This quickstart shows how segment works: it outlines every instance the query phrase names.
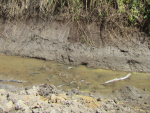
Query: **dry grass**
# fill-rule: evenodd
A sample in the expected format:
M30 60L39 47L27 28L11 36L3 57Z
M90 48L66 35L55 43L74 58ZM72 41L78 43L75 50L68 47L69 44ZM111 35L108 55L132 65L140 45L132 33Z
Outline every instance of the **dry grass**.
M80 16L84 16L83 17L91 15L91 13L97 10L100 16L103 12L109 14L109 12L108 10L110 6L112 6L117 9L118 9L119 5L111 0L1 0L0 3L0 8L1 10L0 15L7 17L14 17L29 16L33 17L37 15L42 17L46 17L51 16L55 14L60 14L60 13L65 14L63 15L68 17L66 18L72 17L76 17L74 18L79 19ZM113 1L117 1L119 0L115 0Z
M123 20L125 20L127 24L130 16L131 17L130 20L131 21L135 20L136 24L142 22L141 16L138 16L143 8L145 8L146 6L144 7L144 2L139 2L140 6L136 3L134 3L136 7L133 7L133 0L1 0L0 3L0 16L3 16L1 17L9 19L16 18L22 18L24 19L37 16L44 19L48 19L51 18L56 15L62 15L60 16L66 19L79 20L83 18L85 18L90 21L92 18L92 21L95 21L100 18L104 18L109 17L107 20L110 18L115 17L113 16L117 15L119 19L122 15L126 14L128 16ZM134 9L134 12L131 11L131 5ZM140 17L135 19L132 17L137 17L137 16ZM127 1L130 1L130 3L127 3ZM118 12L113 12L115 10ZM138 0L134 0L136 1Z
M91 22L95 22L99 24L100 28L100 37L103 37L102 41L104 42L102 43L108 43L112 42L108 40L114 40L114 37L118 38L122 37L123 38L128 38L129 31L132 32L130 28L130 27L135 26L139 29L147 30L146 31L146 33L150 31L148 27L149 25L149 21L143 19L145 13L141 13L144 8L148 7L146 0L142 2L138 2L138 0L134 0L141 4L139 5L135 3L133 7L133 0L1 0L0 3L0 16L5 19L9 20L14 19L21 19L26 20L30 18L40 18L44 20L54 19L62 17L60 18L63 20L70 20L73 22L77 22L81 32L83 32L81 35L86 44L87 43L91 45L95 45L93 40L94 39L89 37L86 32L81 23L79 22L83 20L87 23L85 24L90 24ZM111 35L106 35L106 32ZM131 11L132 7L135 9ZM130 1L130 3L126 2ZM113 35L114 33L115 31L115 35Z

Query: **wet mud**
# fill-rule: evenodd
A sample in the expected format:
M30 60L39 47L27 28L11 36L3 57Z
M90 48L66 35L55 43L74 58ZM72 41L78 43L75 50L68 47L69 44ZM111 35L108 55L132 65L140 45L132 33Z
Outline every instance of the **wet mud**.
M148 73L136 73L131 72L129 77L125 78L125 76L129 74L129 72L120 71L106 70L102 69L90 68L87 67L82 65L78 66L66 65L55 62L42 60L31 58L25 58L12 56L0 55L0 74L1 78L0 79L0 83L12 85L16 86L25 87L42 84L52 84L56 86L59 90L63 90L64 91L70 89L74 89L74 88L82 91L93 92L98 92L102 94L104 94L111 93L113 89L114 90L119 89L124 86L128 85L132 85L143 90L144 89L145 89L150 92L150 74ZM125 79L117 80L113 80L117 78L123 78ZM112 81L109 83L105 81Z
M35 21L35 19L31 19L27 21L19 21L21 20L7 22L1 19L0 32L0 53L3 54L19 56L26 57L30 57L60 62L61 63L73 65L85 65L89 67L94 67L98 68L107 69L127 71L146 72L150 72L150 59L149 61L150 53L147 41L141 42L146 37L140 37L139 36L140 40L133 36L130 41L126 44L124 44L128 42L115 41L118 43L117 46L107 46L99 45L98 47L90 46L85 43L83 44L79 42L70 42L69 39L73 30L71 26L73 24L69 22L54 21L54 20L47 22L41 20ZM95 33L97 31L91 31L91 33ZM78 34L74 34L74 36L76 35Z

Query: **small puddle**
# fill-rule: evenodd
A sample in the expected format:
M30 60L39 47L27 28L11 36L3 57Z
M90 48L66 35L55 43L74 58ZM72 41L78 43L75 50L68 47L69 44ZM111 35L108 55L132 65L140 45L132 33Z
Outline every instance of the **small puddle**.
M48 83L46 84L53 84L60 89L64 90L68 89L75 88L82 90L82 91L99 92L103 94L110 93L115 89L119 89L124 86L128 85L132 85L138 88L143 89L150 91L150 73L131 73L130 77L124 80L118 81L111 83L103 85L102 84L107 81L116 78L118 78L126 76L129 72L118 71L106 70L100 69L88 68L85 66L74 66L66 65L50 61L40 60L39 59L27 58L16 57L12 56L0 55L0 79L5 80L27 81L29 81L26 83L21 83L4 81L0 81L0 83L8 84L23 87L31 86L36 85Z

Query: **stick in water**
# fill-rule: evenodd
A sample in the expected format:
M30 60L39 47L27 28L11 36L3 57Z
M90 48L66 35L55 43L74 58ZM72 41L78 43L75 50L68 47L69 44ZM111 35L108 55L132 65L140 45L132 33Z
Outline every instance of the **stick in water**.
M105 84L117 81L126 79L132 74L130 73L125 76L126 77L117 78L107 81L104 83L102 84Z
M57 86L57 88L64 86L68 86L68 84L64 84Z
M24 83L29 82L27 81L23 81L11 80L4 80L0 79L0 81L6 81L11 82Z

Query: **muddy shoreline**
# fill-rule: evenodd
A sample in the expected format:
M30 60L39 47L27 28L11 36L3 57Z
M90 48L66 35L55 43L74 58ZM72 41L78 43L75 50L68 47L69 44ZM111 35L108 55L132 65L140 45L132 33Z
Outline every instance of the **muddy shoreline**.
M27 22L13 21L8 23L1 20L0 33L0 54L3 54L16 56L29 57L48 60L55 61L66 64L77 65L85 65L89 67L93 67L107 69L137 72L150 72L150 62L149 58L150 54L148 46L146 41L142 42L133 38L132 42L129 42L128 45L118 42L119 46L101 46L97 47L91 46L77 42L69 42L70 30L71 30L69 24L54 21L49 23L37 22L34 23L33 20ZM100 95L102 94L87 92L89 93L82 92L76 89L69 90L65 92L59 90L52 85L44 85L31 88L25 88L25 89L13 86L2 84L0 84L0 99L2 100L0 104L1 112L36 112L45 111L54 113L59 112L93 112L97 113L104 112L115 112L113 113L122 112L141 112L145 113L150 111L150 96L149 92L138 89L133 86L126 86L117 91L116 89L112 94Z
M0 30L0 53L2 54L18 56L36 58L48 60L55 61L66 64L77 65L85 65L89 67L94 67L98 68L107 69L137 72L150 72L150 59L149 61L150 53L147 41L143 39L146 37L140 37L140 39L133 38L127 45L125 40L124 42L118 40L117 46L104 46L100 45L99 47L90 46L79 42L70 42L69 39L70 35L77 35L75 34L70 34L72 29L71 24L67 22L53 21L48 22L40 21L36 21L31 19L28 21L16 21L14 20L10 22L6 22L1 19L0 22L1 23Z
M112 94L102 95L98 93L92 93L82 92L76 89L69 90L65 92L63 91L58 90L54 85L50 85L44 84L45 85L34 86L31 88L25 88L25 89L9 85L0 84L1 89L0 90L0 100L1 98L0 107L0 111L3 112L10 112L14 113L27 112L34 112L32 113L41 112L49 112L53 113L62 112L74 112L72 113L81 112L86 112L99 113L104 112L102 113L109 112L117 113L119 112L126 113L124 112L134 113L139 112L146 113L150 111L150 93L146 91L143 91L132 86L127 86L122 88L118 91L114 91Z

